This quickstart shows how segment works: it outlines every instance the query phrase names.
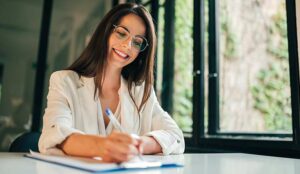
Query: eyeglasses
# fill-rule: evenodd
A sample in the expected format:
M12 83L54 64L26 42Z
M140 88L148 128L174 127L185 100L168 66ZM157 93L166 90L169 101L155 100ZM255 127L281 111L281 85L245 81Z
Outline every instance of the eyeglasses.
M125 41L130 37L132 37L131 45L133 49L134 49L138 52L142 52L143 51L147 48L148 44L147 39L145 37L138 35L135 36L131 35L127 28L121 26L113 25L114 28L113 32L117 38L121 41Z

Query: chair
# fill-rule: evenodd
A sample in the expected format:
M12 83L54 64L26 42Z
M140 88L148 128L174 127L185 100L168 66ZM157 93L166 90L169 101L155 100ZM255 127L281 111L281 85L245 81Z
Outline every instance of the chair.
M38 147L38 143L41 133L39 132L28 132L21 135L14 140L10 146L9 151L10 152L29 152L30 149L34 151L39 152Z

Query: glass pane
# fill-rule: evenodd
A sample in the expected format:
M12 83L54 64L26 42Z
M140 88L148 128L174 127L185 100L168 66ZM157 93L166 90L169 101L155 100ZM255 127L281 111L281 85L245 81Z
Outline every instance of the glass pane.
M88 42L99 22L106 13L111 8L112 2L103 0L89 0L88 4L85 0L78 0L74 1L64 0L54 0L51 22L48 52L47 61L47 71L45 83L43 108L47 107L46 106L46 97L48 93L48 84L51 73L55 71L64 69L72 63L78 58Z
M159 15L158 19L158 23L157 40L157 64L156 71L153 72L156 74L156 94L159 101L161 103L162 82L163 70L163 57L164 47L163 49L164 41L164 28L165 22L164 20L165 10L163 6L162 5L159 9L158 15ZM160 0L159 4L164 4L165 1L164 0Z
M220 9L220 59L220 123L221 131L255 132L272 133L292 133L291 107L291 97L289 75L287 32L287 24L285 2L284 0L249 0L245 1L241 0L225 0L219 1Z
M35 79L36 67L41 21L43 0L30 0L26 1L14 0L0 1L0 82L0 151L7 151L11 142L20 134L30 130L32 113L32 105Z
M173 115L175 120L183 131L190 132L192 131L192 115L193 105L192 101L193 91L193 78L192 74L193 66L193 36L192 38L193 30L193 0L183 0L181 1L176 1L175 12L175 49L174 86L174 93L173 98L174 102L174 113Z
M173 111L173 117L181 129L186 132L192 132L192 111L193 79L192 75L193 63L193 41L192 37L193 17L193 0L184 0L182 1L176 1L175 6L175 55L174 80ZM164 7L161 6L159 9L158 30L158 39L157 62L157 68L155 72L157 76L156 85L156 92L159 99L161 98L162 84L163 65L164 39L164 27L165 23L164 19L165 11ZM159 4L164 4L165 0L161 0ZM186 8L181 8L184 6Z

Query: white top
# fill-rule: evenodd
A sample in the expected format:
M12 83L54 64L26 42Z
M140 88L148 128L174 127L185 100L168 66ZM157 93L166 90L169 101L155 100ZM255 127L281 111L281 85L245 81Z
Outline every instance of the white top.
M101 107L97 107L97 102L101 101L94 97L95 84L94 83L94 78L80 77L74 71L66 70L54 72L50 78L49 92L47 98L47 107L43 119L43 127L41 136L39 142L39 149L41 153L48 154L64 154L56 146L64 141L66 137L73 133L91 134L105 136L111 133L113 129L110 123L105 130L104 122L102 114ZM154 90L152 89L151 94L148 100L145 104L140 112L140 119L137 110L129 94L126 80L121 77L121 86L119 90L119 105L115 114L121 125L128 133L133 133L142 136L153 136L161 146L164 155L183 153L185 147L183 134L173 119L162 109L157 100ZM133 90L133 96L137 104L141 102L143 94L143 85L139 86L135 86Z
M162 156L143 156L143 159L148 160L160 160L164 162L177 162L183 164L185 167L177 168L149 169L143 170L131 170L119 172L113 172L113 174L119 173L142 174L300 174L300 159L295 159L275 157L256 155L237 153L221 153L215 154L211 153L207 154L203 153L201 154L186 154ZM87 174L87 172L64 166L62 166L45 162L24 157L23 154L11 153L0 153L0 173L18 174L22 173L39 174L53 174L57 173L64 174L62 173L71 174Z

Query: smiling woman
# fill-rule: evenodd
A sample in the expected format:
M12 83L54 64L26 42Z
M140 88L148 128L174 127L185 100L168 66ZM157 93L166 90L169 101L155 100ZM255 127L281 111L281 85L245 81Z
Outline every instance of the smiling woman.
M119 162L126 161L141 153L146 154L160 153L169 154L184 153L184 141L183 134L174 121L161 107L158 102L153 87L153 66L156 43L156 39L153 22L150 14L143 6L128 3L116 6L107 14L99 24L88 45L78 59L69 67L65 70L56 72L51 75L48 97L47 107L45 111L43 129L39 144L40 152L48 154L65 154L77 156L100 157L107 162ZM120 123L122 130L118 130L105 115L105 109L111 109L116 118Z

